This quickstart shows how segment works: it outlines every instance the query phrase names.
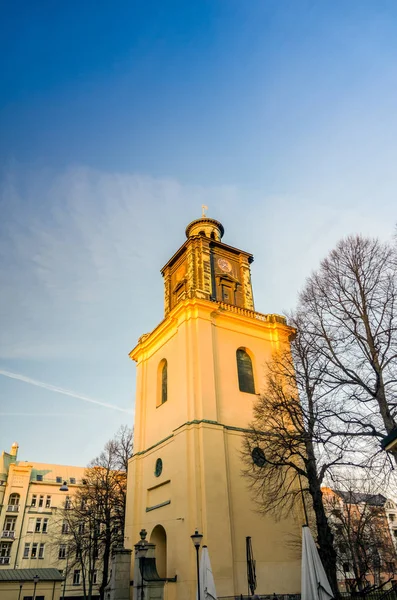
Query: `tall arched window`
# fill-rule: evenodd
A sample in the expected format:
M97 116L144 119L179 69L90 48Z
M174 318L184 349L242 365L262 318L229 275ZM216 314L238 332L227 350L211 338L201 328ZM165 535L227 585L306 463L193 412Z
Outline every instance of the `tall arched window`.
M167 360L163 359L159 364L158 377L158 384L157 403L157 407L163 404L167 401L168 397L168 369Z
M16 493L12 493L9 497L9 505L15 506L19 505L20 499L20 495Z
M253 370L251 358L248 354L245 349L239 348L236 352L236 356L238 375L239 389L243 392L255 394L255 390Z

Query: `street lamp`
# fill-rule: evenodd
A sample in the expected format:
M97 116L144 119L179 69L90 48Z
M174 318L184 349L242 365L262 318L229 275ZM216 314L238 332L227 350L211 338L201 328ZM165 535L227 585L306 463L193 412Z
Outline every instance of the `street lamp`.
M199 565L199 550L203 536L203 535L198 532L198 530L195 530L195 532L191 537L191 538L196 550L196 554L197 576L197 584L198 600L201 600L200 591L200 586Z
M65 492L69 491L69 489L67 485L67 483L65 480L62 485L59 489L59 491Z
M32 600L35 600L36 596L36 591L37 583L38 583L40 578L39 577L38 575L35 575L33 578L34 585L33 598Z
M141 600L144 600L144 571L145 561L146 555L148 551L148 547L143 540L139 543L138 548L136 552L136 555L139 560L139 568L141 576Z

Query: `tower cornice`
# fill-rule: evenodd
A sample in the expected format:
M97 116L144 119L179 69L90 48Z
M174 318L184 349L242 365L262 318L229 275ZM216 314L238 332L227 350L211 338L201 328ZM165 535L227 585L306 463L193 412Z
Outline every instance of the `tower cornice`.
M265 314L221 302L215 302L194 297L184 299L149 333L144 334L139 338L138 343L129 353L129 357L137 363L143 353L150 352L151 348L157 346L159 342L169 338L177 333L179 323L192 318L204 318L216 320L220 319L232 322L235 328L239 322L244 328L256 329L259 335L263 337L264 330L268 330L270 338L282 338L286 340L295 334L295 329L288 325L285 317L277 314ZM276 331L276 336L272 335Z

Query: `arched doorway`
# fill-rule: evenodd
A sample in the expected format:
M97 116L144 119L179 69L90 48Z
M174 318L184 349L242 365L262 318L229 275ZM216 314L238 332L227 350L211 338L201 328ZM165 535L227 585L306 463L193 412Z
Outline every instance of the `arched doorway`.
M156 545L155 551L157 571L160 577L165 578L167 575L167 538L165 528L161 525L156 525L153 530L150 537L150 542Z

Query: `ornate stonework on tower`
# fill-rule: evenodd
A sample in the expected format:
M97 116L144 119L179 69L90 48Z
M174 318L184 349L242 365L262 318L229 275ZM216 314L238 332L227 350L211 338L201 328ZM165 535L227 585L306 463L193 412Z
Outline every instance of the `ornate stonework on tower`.
M213 219L203 217L190 223L186 229L186 241L166 264L161 271L164 278L165 292L165 316L182 300L194 297L213 301L217 301L253 310L254 308L250 269L250 265L253 259L251 254L225 244L221 241L224 233L224 229L221 223Z
M164 600L196 600L196 577L195 554L190 536L197 529L202 533L210 555L218 597L237 597L247 591L246 537L251 536L258 582L257 593L297 593L300 589L300 557L291 551L291 536L299 538L302 520L292 511L288 518L275 522L272 517L259 515L242 473L241 449L244 433L252 420L254 404L263 387L266 365L276 350L287 348L292 330L281 315L257 313L254 309L250 270L252 255L222 242L224 230L221 223L204 215L186 227L186 240L162 269L165 287L165 318L149 333L142 335L130 356L137 366L134 442L134 455L129 463L125 538L127 547L132 548L139 539L139 531L146 528L150 542L156 545L156 561L160 578L178 578L165 584Z

